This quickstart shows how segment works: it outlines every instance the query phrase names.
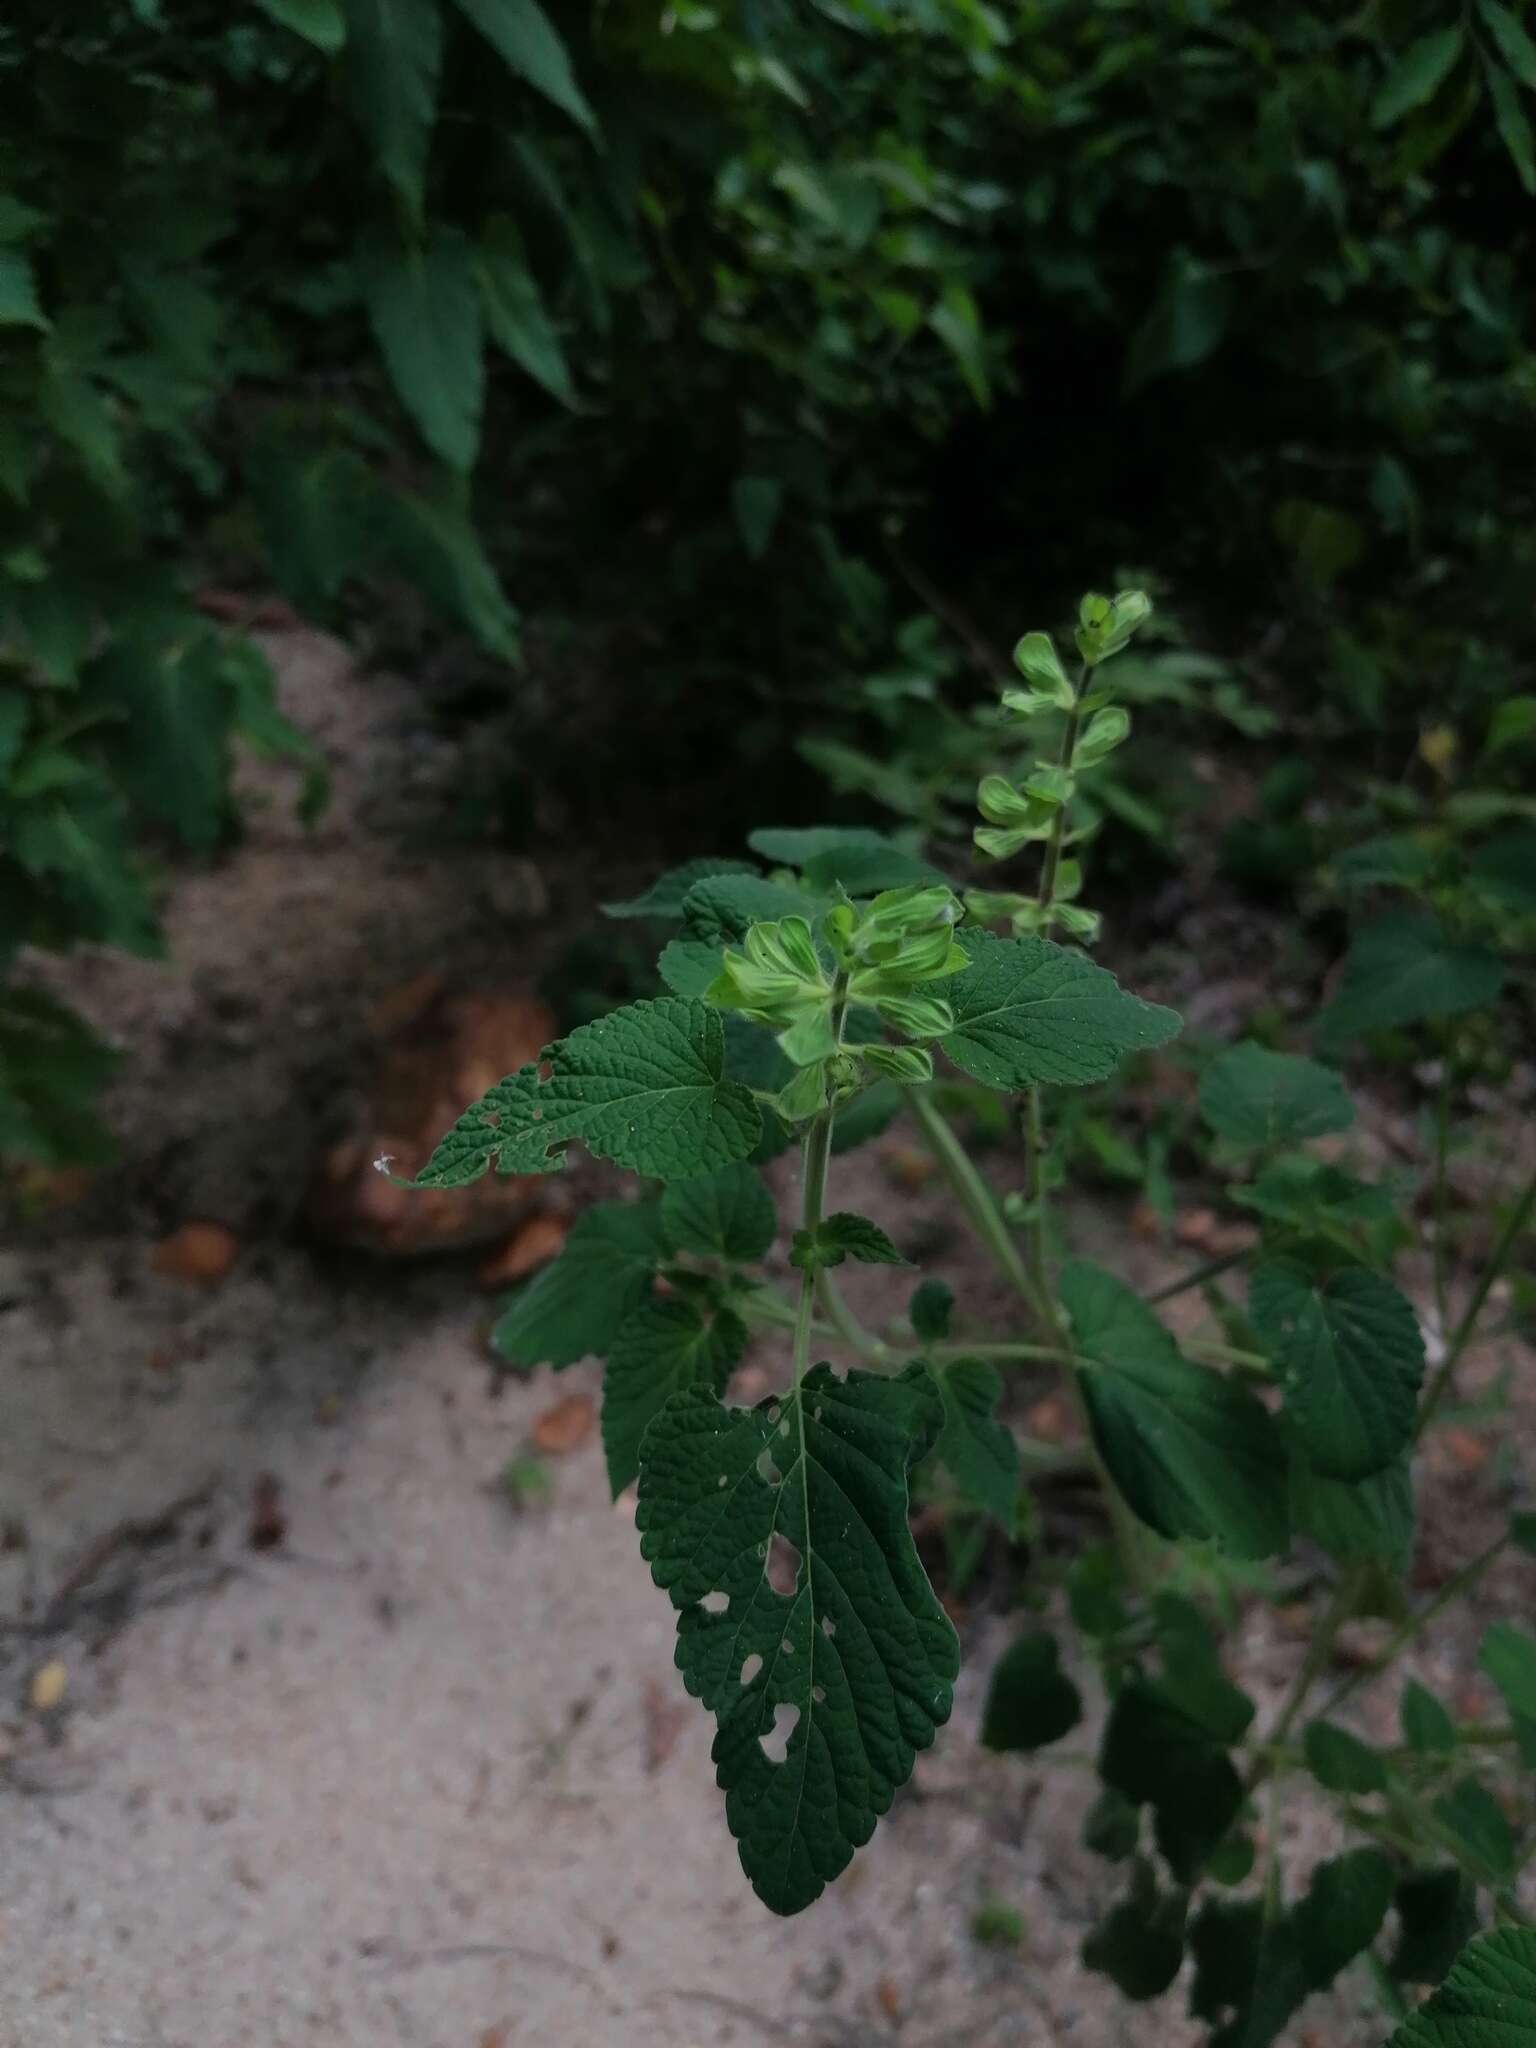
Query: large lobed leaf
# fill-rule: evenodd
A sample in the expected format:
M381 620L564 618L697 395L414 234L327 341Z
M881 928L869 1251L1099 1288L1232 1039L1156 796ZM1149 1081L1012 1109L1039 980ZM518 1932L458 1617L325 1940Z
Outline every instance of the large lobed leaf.
M748 1410L726 1409L704 1388L674 1395L643 1439L637 1522L653 1576L679 1610L677 1660L688 1687L719 1721L713 1753L730 1827L753 1888L772 1911L791 1915L813 1902L866 1840L951 1709L958 1640L923 1571L908 1526L907 1468L926 1450L939 1424L938 1403L921 1366L895 1379L854 1372L844 1380L818 1365L795 1392ZM786 1540L800 1555L793 1593L777 1592L768 1575L773 1539ZM783 1707L797 1714L782 1761L773 1762L763 1745ZM704 1605L710 1595L725 1596L721 1612Z
M716 1171L748 1156L761 1135L762 1119L748 1087L725 1076L725 1036L719 1015L696 999L666 998L629 1005L570 1034L545 1050L548 1078L532 1063L500 1082L458 1119L416 1177L417 1186L451 1187L476 1180L494 1160L502 1173L542 1173L562 1163L555 1150L578 1138L595 1154L636 1172L668 1181Z
M1276 1259L1258 1266L1250 1279L1249 1305L1252 1322L1285 1384L1288 1414L1308 1464L1324 1478L1359 1480L1384 1471L1411 1441L1424 1362L1423 1339L1412 1307L1389 1280L1362 1267L1349 1267L1318 1281L1296 1260Z
M1072 1324L1075 1351L1095 1442L1114 1481L1138 1517L1166 1538L1213 1538L1242 1557L1265 1557L1284 1549L1287 1535L1285 1451L1274 1421L1250 1392L1233 1381L1185 1361L1168 1331L1132 1291L1110 1274L1085 1262L1075 1262L1062 1273L1061 1294Z
M1036 937L1001 939L982 931L965 931L958 938L972 965L942 985L942 995L954 1007L955 1025L940 1043L953 1063L992 1087L1015 1091L1037 1083L1082 1084L1106 1078L1130 1053L1163 1044L1178 1032L1181 1020L1173 1010L1147 1003L1121 989L1113 976L1079 953Z

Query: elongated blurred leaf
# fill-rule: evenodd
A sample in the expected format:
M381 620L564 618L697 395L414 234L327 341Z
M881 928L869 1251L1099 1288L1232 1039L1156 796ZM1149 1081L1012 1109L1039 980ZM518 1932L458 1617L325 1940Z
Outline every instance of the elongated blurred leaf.
M511 69L590 134L597 132L594 114L576 82L564 44L536 0L456 0L460 8Z
M488 224L479 246L477 266L487 330L493 342L566 407L575 407L578 401L559 337L548 316L537 281L529 268L521 237L511 217L499 214Z
M472 244L456 229L438 227L423 243L403 246L379 231L366 236L360 251L360 273L371 322L397 393L430 447L455 470L466 472L473 466L478 447L483 389L481 309Z
M347 36L343 62L346 87L353 112L371 143L380 169L413 217L420 217L428 151L435 112L442 48L440 0L345 0Z
M1388 127L1431 99L1456 64L1463 47L1463 30L1453 26L1432 32L1411 44L1392 68L1378 92L1372 108L1372 120L1378 128Z
M334 56L344 46L347 29L346 17L338 0L256 0L271 18L299 35L327 56Z

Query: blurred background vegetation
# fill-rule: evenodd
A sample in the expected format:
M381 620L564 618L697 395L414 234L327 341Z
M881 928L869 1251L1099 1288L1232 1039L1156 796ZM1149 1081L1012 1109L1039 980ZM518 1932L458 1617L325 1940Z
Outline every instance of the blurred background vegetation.
M154 952L157 870L177 848L212 854L238 829L228 776L237 739L307 758L230 593L270 594L419 677L433 716L484 728L458 824L510 844L627 833L648 855L737 850L745 824L834 815L964 846L976 776L1001 745L986 711L1017 631L1049 623L1084 583L1141 579L1159 595L1160 636L1126 668L1125 698L1163 708L1125 777L1095 784L1107 861L1149 898L1194 836L1225 887L1270 895L1407 885L1455 924L1536 913L1535 240L1536 16L1518 0L1373 0L1351 8L1245 0L837 0L583 7L537 0L14 0L0 38L0 1153L55 1164L95 1156L106 1141L90 1107L112 1055L38 983L29 951L93 942Z

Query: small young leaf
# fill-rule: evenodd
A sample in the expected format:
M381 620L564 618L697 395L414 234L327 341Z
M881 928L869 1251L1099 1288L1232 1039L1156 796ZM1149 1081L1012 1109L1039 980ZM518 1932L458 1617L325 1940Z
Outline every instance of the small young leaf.
M1253 1395L1233 1381L1187 1362L1162 1324L1128 1287L1104 1271L1080 1261L1065 1268L1060 1293L1071 1318L1081 1380L1096 1444L1115 1482L1138 1517L1167 1538L1214 1538L1242 1557L1272 1556L1286 1545L1285 1453L1274 1422Z
M1439 1984L1477 1927L1476 1887L1456 1865L1408 1872L1399 1882L1395 1899L1399 1930L1398 1942L1389 1964L1391 1975L1407 1983Z
M1183 1891L1160 1892L1150 1861L1138 1857L1128 1895L1116 1904L1084 1944L1082 1954L1086 1968L1110 1978L1125 1996L1138 2001L1160 1996L1175 1979L1183 1962L1186 1901Z
M677 1660L687 1686L719 1720L714 1754L730 1827L752 1886L773 1912L791 1915L813 1902L867 1839L949 1712L959 1659L956 1635L925 1576L908 1528L907 1467L925 1451L941 1420L931 1384L920 1367L893 1379L817 1366L796 1391L749 1410L727 1410L700 1388L674 1396L651 1424L642 1443L638 1513L642 1553L679 1612ZM775 1535L800 1553L795 1592L775 1592L764 1571ZM762 1746L782 1704L798 1713L782 1762L772 1762ZM713 1614L701 1603L715 1591L726 1594L726 1610ZM747 1658L760 1660L749 1684L741 1683Z
M1317 1020L1318 1042L1330 1047L1377 1030L1395 1028L1480 1007L1496 998L1504 982L1504 968L1498 954L1487 948L1451 939L1433 914L1407 910L1384 917L1360 933L1346 957L1335 992Z
M680 1180L711 1172L749 1155L761 1135L762 1119L748 1088L724 1075L724 1035L719 1014L699 1001L665 998L630 1005L577 1030L545 1050L547 1081L534 1064L505 1079L459 1118L416 1177L415 1186L457 1186L478 1178L495 1158L499 1172L544 1173L562 1162L551 1150L578 1138L596 1155L660 1180Z
M1113 1788L1105 1787L1086 1816L1082 1837L1084 1846L1109 1861L1122 1861L1136 1852L1140 1834L1140 1810L1138 1805Z
M1011 1535L1016 1521L1019 1495L1018 1447L1009 1429L995 1420L995 1410L1002 1391L1002 1380L996 1368L985 1360L962 1357L930 1368L943 1405L944 1425L931 1454L946 1467L965 1499L989 1512Z
M1536 2035L1536 1930L1512 1926L1502 1928L1473 1942L1455 1963L1439 1989L1393 2036L1388 2048L1512 2048Z
M607 1355L623 1323L651 1291L655 1269L668 1250L659 1201L600 1204L585 1212L572 1228L558 1257L519 1291L500 1318L491 1337L495 1350L511 1364L526 1369L545 1363L559 1369L587 1356Z
M778 1223L773 1198L758 1172L741 1162L715 1173L675 1184L664 1193L661 1216L669 1239L677 1249L740 1263L761 1260L773 1242Z
M638 1476L641 1444L647 1426L672 1394L697 1386L719 1396L745 1349L748 1331L738 1316L726 1308L713 1311L685 1296L643 1300L621 1325L609 1351L603 1382L602 1435L611 1489L615 1497Z
M948 1337L954 1304L953 1292L943 1280L929 1278L920 1283L909 1302L908 1314L915 1334L921 1343L938 1343Z
M1337 1724L1322 1719L1308 1724L1303 1737L1303 1751L1307 1767L1326 1789L1343 1794L1364 1795L1384 1790L1388 1782L1387 1766L1380 1753Z
M1295 1142L1348 1129L1354 1120L1354 1107L1337 1073L1309 1059L1272 1052L1250 1041L1223 1051L1206 1069L1200 1080L1199 1105L1205 1120L1218 1135L1247 1146L1267 1146Z
M1054 1742L1071 1730L1081 1718L1082 1702L1077 1687L1060 1668L1056 1640L1047 1632L1034 1632L1016 1639L995 1665L986 1700L980 1738L984 1746L997 1751L1032 1751Z
M1372 123L1378 128L1388 127L1431 99L1454 67L1463 49L1463 31L1454 25L1423 36L1409 46L1382 83L1372 106Z
M1071 950L1034 937L1002 940L984 931L967 930L958 937L972 964L942 986L954 1013L954 1026L942 1039L943 1050L956 1065L991 1086L1013 1091L1038 1083L1081 1084L1106 1078L1128 1054L1164 1043L1181 1028L1175 1011L1146 1003L1122 990L1112 975Z
M1455 1748L1455 1728L1450 1716L1440 1701L1416 1680L1410 1680L1404 1687L1400 1703L1400 1723L1404 1740L1410 1748L1424 1754L1450 1754Z
M1406 1572L1411 1558L1415 1523L1410 1463L1405 1455L1373 1476L1358 1482L1333 1480L1316 1473L1294 1441L1290 1447L1289 1480L1290 1519L1297 1534L1308 1537L1341 1563L1377 1561L1397 1573Z
M702 999L721 973L724 945L696 938L681 937L669 942L658 959L657 966L661 980L678 996Z
M841 1265L848 1256L860 1262L904 1266L910 1264L881 1229L870 1220L851 1212L837 1212L822 1219L814 1231L797 1230L790 1256L790 1264L804 1271Z
M1288 1414L1306 1459L1324 1477L1360 1480L1393 1464L1411 1440L1424 1364L1424 1342L1412 1307L1390 1281L1362 1267L1344 1268L1319 1283L1296 1260L1272 1260L1256 1268L1250 1280L1249 1309L1256 1331L1284 1381Z
M759 872L752 863L726 857L699 857L665 873L639 896L625 901L600 906L604 915L614 919L641 918L671 919L682 918L686 894L696 882L723 875L755 875Z

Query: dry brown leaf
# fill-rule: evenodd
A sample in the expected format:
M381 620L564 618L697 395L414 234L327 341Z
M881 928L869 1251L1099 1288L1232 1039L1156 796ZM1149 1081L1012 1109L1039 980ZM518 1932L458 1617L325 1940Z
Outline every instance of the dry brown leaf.
M555 1214L541 1213L528 1218L479 1269L478 1278L483 1288L494 1289L509 1286L553 1260L562 1250L569 1228L568 1220Z
M215 1222L194 1220L186 1222L155 1246L150 1259L151 1269L162 1276L193 1284L213 1285L225 1280L239 1256L240 1243L234 1232L224 1225Z
M900 1994L892 1979L883 1976L875 1986L875 2002L882 2015L893 2024L899 2023L902 2015Z
M558 1401L540 1415L532 1429L532 1442L537 1450L548 1455L566 1455L580 1448L592 1434L596 1423L596 1407L591 1395L573 1394Z

